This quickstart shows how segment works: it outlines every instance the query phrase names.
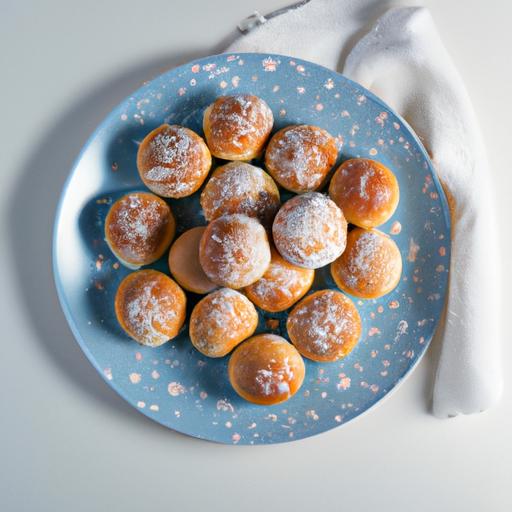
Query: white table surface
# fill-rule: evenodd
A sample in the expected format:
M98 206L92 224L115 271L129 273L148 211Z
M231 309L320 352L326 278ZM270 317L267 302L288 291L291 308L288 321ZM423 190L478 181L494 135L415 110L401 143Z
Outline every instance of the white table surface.
M512 406L509 374L503 403L485 414L440 421L428 413L433 367L432 349L406 383L382 405L353 423L314 438L283 445L255 447L225 446L199 441L171 432L140 415L107 387L84 357L66 325L55 294L50 265L50 239L55 207L65 176L86 138L109 110L145 80L177 64L223 49L223 40L240 19L255 9L265 13L287 4L287 0L222 0L80 1L0 1L0 122L1 264L2 272L0 370L0 511L223 511L383 510L388 511L512 511ZM511 145L511 3L505 0L454 2L427 0L444 40L468 86L484 132L493 168L504 255L510 267L512 166L508 155ZM510 306L504 302L503 317L504 365L512 369L510 337L506 329ZM509 268L504 268L503 289L512 287Z

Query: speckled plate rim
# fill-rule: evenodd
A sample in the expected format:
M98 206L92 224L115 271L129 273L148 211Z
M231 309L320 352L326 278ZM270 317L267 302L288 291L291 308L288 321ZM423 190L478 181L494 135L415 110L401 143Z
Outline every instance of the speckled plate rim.
M230 445L219 440L205 438L168 425L144 410L134 406L127 395L115 382L107 378L89 348L75 322L67 301L57 262L58 228L66 194L72 179L80 162L94 140L101 131L103 126L110 117L119 114L128 97L134 94L147 85L147 83L135 90L109 111L88 138L75 159L70 171L63 185L55 213L52 236L52 267L57 294L64 315L73 335L89 361L106 383L134 409L152 421L156 422L168 429L190 437L219 444ZM390 112L401 122L417 145L418 149L427 163L437 193L442 207L442 215L445 225L447 237L451 242L451 223L449 206L445 193L430 157L421 140L407 121L399 114L376 95L360 84L348 78L343 74L318 64L288 55L269 53L245 52L236 52L240 56L251 56L265 58L292 59L331 74L339 75L348 83L355 87L363 90L365 95L384 109ZM283 439L271 444L280 444L303 440L320 435L328 431L336 429L364 416L391 396L398 388L414 371L422 359L439 327L449 287L451 256L451 244L447 244L447 250L448 273L445 286L443 290L443 306L432 335L427 339L418 351L418 356L414 362L389 388L385 394L366 409L348 421L319 432L313 433L305 437L296 439ZM149 83L170 72L185 69L193 62L188 62L167 70L156 77L152 78ZM229 55L229 53L221 53L194 59L194 63ZM252 446L249 444L240 444L240 446Z

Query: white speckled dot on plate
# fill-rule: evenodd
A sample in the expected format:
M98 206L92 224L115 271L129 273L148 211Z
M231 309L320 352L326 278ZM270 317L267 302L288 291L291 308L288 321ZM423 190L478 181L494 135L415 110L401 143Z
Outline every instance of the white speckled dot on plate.
M118 106L97 129L80 154L64 188L57 214L54 235L54 272L60 300L76 339L96 369L125 400L157 422L188 435L223 443L264 444L289 441L314 435L348 422L373 406L401 382L425 352L440 318L447 287L450 256L450 227L446 200L424 148L408 126L381 101L365 89L334 72L314 64L285 56L256 54L224 55L198 60L172 70L149 82ZM385 163L397 174L402 199L394 216L380 229L392 236L401 250L404 266L401 282L393 292L379 300L355 300L363 320L363 335L356 349L341 362L323 364L306 361L306 380L296 396L281 405L262 407L245 402L231 388L227 378L227 358L207 359L192 347L185 328L178 338L156 349L142 347L129 339L116 322L113 303L117 285L131 271L119 264L103 240L103 222L111 203L126 192L145 189L136 170L137 145L148 132L164 122L184 125L202 134L202 112L218 95L247 92L265 98L275 115L274 131L290 124L316 124L336 136L340 149L338 163L351 157L370 157ZM188 198L169 201L178 221L178 234L195 225L204 225L197 193ZM286 336L285 314L260 313L259 332L274 332ZM314 289L335 287L327 267L317 271ZM152 267L167 272L166 255ZM278 327L272 331L265 327L268 319L278 319ZM189 309L196 299L191 297Z

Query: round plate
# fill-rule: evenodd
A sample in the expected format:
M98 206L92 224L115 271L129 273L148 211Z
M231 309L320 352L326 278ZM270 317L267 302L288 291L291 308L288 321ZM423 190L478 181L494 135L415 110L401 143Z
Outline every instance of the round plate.
M64 188L56 218L54 234L54 272L61 304L75 337L90 360L107 382L136 409L163 425L189 435L224 443L255 444L283 442L308 437L344 424L370 408L391 391L417 363L428 346L440 318L447 286L450 254L450 229L447 203L426 152L409 126L377 97L359 85L330 70L311 63L283 56L255 54L225 54L196 61L172 70L151 81L120 104L96 130L80 154ZM321 126L335 136L340 146L339 162L351 157L368 157L379 160L394 170L400 184L401 200L393 219L379 228L393 237L401 251L404 264L402 280L393 292L378 300L356 301L363 320L363 335L356 349L341 362L323 364L306 361L306 380L296 396L283 404L267 407L250 404L236 395L227 380L227 358L208 359L192 348L186 328L177 339L153 349L140 346L128 338L120 328L114 316L114 298L118 283L131 271L118 263L104 241L103 221L111 203L126 192L144 189L136 168L136 149L146 133L163 123L182 124L202 134L202 112L217 96L235 93L252 93L265 99L275 115L274 131L287 125L305 123ZM190 198L169 201L176 216L180 232L204 223L196 194ZM271 331L286 336L285 315L261 314L258 332ZM315 288L334 287L327 266L316 273ZM166 257L151 267L168 272Z

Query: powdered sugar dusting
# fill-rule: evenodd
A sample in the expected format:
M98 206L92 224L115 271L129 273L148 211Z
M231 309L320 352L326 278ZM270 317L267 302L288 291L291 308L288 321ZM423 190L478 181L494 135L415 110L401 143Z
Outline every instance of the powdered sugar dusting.
M169 222L172 222L172 214L166 203L152 194L144 193L131 193L118 200L113 206L106 223L107 240L113 252L123 260L135 263L145 264L147 259L153 255L158 249L166 232Z
M351 209L356 209L357 211L364 212L372 205L372 210L377 210L387 205L392 200L392 187L385 171L379 166L378 162L368 159L356 158L344 162L333 178L331 185L334 196L340 199L342 207L346 206ZM365 201L357 201L358 197Z
M259 145L271 130L273 123L273 114L267 104L262 99L255 96L241 94L217 99L209 114L209 121L211 132L209 141L216 145L225 146L226 142L239 150L246 147L252 148L253 144Z
M347 224L342 212L330 199L320 193L310 192L293 198L284 204L276 216L273 226L274 241L281 255L292 263L305 268L319 268L333 261L340 256L346 245Z
M204 246L201 258L205 272L210 279L218 284L239 287L247 286L260 278L268 267L270 260L270 249L265 231L262 225L254 219L240 214L221 216L211 223L205 235L209 233L210 238Z
M210 294L199 303L196 311L191 319L191 330L194 334L193 338L195 347L211 356L223 355L226 345L233 341L242 341L238 337L241 333L250 335L256 326L257 320L257 313L251 302L243 294L228 288L222 288Z
M257 217L262 221L270 221L280 206L279 192L272 180L262 169L243 162L232 162L217 169L201 194L201 205L205 213L205 219L211 220L225 214L241 213L253 217Z
M312 126L300 125L286 128L276 134L271 141L266 153L266 164L283 186L305 190L314 190L320 186L335 160L328 148L329 144L335 148L334 139L324 130Z
M292 289L298 287L302 288L308 284L309 280L302 272L295 270L291 267L278 264L271 264L264 276L254 284L253 289L256 294L266 298L271 301L270 297L278 292L292 298Z
M361 198L366 199L368 199L368 195L366 190L366 186L369 178L373 176L374 172L371 168L368 172L361 175L360 180L359 194Z
M278 255L273 252L271 263L264 275L255 283L248 288L246 292L250 293L250 298L264 309L271 307L273 308L269 310L279 311L289 307L303 295L311 285L314 273L310 270L296 267L285 261Z
M370 274L374 272L376 266L380 266L381 263L384 263L380 254L381 242L379 236L375 233L371 231L366 231L359 237L354 246L354 249L352 253L353 257L349 260L348 269L352 275L357 275L364 279L370 277Z
M149 279L137 293L132 294L125 304L126 322L135 335L137 340L146 345L153 346L157 346L163 343L169 339L168 335L164 334L158 330L158 326L164 326L177 316L175 309L174 297L170 294L162 295L157 295L155 289L160 285L156 279Z
M164 196L187 195L194 191L208 170L207 156L207 150L202 141L186 128L176 125L163 127L151 140L140 156L143 164L143 176L144 180L152 190Z
M339 272L342 279L349 287L356 288L363 286L368 289L375 287L385 287L396 279L397 273L401 267L397 267L397 261L390 252L388 245L388 238L383 234L374 230L365 230L359 229L350 234L357 237L356 241L344 254L342 260L342 264L336 266L336 272Z
M332 355L339 358L347 354L352 348L359 335L360 329L360 319L356 309L349 299L340 293L332 290L326 290L316 293L306 299L296 307L290 315L288 321L288 328L294 342L299 348L303 346L308 352L321 356Z
M289 365L289 357L285 357L279 366L274 368L272 364L267 365L267 368L262 368L257 371L255 377L255 386L262 395L267 396L272 396L286 394L290 394L291 392L289 383L293 380L294 374L293 368Z

